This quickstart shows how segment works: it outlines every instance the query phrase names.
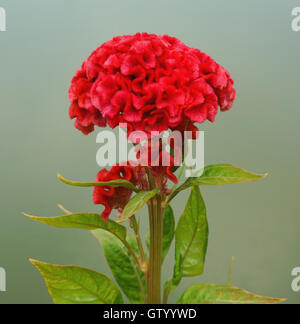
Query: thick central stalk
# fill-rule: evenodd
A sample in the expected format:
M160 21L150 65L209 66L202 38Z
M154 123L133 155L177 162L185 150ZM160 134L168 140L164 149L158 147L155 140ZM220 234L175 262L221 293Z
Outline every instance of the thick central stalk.
M161 304L161 277L162 255L162 244L163 222L163 213L161 201L161 197L159 196L154 197L150 203L149 213L150 233L150 248L149 263L147 277L147 304Z

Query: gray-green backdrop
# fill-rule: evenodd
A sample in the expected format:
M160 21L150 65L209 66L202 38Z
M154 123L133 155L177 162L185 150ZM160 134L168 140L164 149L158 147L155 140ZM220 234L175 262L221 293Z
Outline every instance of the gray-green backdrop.
M148 0L50 0L2 0L0 6L7 10L7 32L0 32L0 45L1 165L0 266L7 271L7 292L0 292L0 303L51 303L50 298L40 275L26 259L30 257L52 263L81 265L109 274L102 252L91 235L85 231L56 229L32 222L21 215L22 210L40 216L60 215L55 203L60 202L73 211L102 211L102 207L94 206L91 201L91 190L67 187L56 180L56 171L72 179L92 180L98 170L95 159L96 149L95 134L85 137L75 129L68 117L67 89L71 78L84 59L100 44L118 34L131 34L143 31L176 36L192 47L196 47L208 53L230 71L236 83L237 99L233 109L228 113L219 114L215 124L205 125L200 129L206 130L206 163L232 163L255 172L269 172L269 177L259 182L232 186L204 188L203 193L207 204L210 227L210 238L205 275L198 278L185 279L182 286L171 296L170 302L175 302L184 289L194 282L225 283L231 256L237 257L233 272L233 284L260 294L289 298L289 302L300 303L300 294L291 290L291 270L300 265L299 170L300 109L299 104L300 34L291 30L291 12L293 7L299 6L299 1L283 0ZM187 194L173 204L178 217L183 208ZM171 255L166 263L164 277L168 276L172 270Z

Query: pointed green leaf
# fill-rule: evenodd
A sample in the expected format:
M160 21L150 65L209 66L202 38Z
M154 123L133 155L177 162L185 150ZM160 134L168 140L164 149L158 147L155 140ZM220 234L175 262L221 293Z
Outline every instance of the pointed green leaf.
M158 188L155 189L150 191L142 191L136 194L128 203L125 207L122 213L120 220L122 222L134 215L142 209L146 203L156 195L161 190Z
M173 211L170 205L169 205L165 208L163 218L163 227L162 248L162 263L168 253L174 237L175 229L175 220ZM149 231L146 236L146 244L149 251L149 247L150 241L149 243L150 238Z
M218 165L210 165L205 167L203 174L199 177L191 177L187 179L185 183L184 183L178 188L176 190L172 195L173 197L181 191L186 189L192 186L201 185L215 185L234 184L255 181L263 178L267 176L267 174L255 174L228 164L220 164Z
M178 268L177 272L180 272L183 277L200 275L203 273L208 241L208 224L206 216L206 209L204 201L198 187L193 187L185 209L178 223L175 234L175 257L176 261L175 270L177 266Z
M101 245L111 270L118 284L131 303L136 304L140 304L144 303L146 291L145 284L145 276L140 270L132 257L122 243L109 233L102 230L91 231ZM138 254L138 249L136 241L132 235L128 235L127 241L136 254Z
M162 263L168 253L174 237L175 229L175 220L173 211L171 207L172 206L167 206L165 210L164 209L163 222L163 227L162 248Z
M186 290L177 303L180 304L277 304L286 301L285 299L272 298L255 295L247 291L240 289L236 287L226 285L204 284L198 284L190 287Z
M45 224L61 228L77 228L91 230L99 229L103 229L112 233L124 241L126 237L126 228L123 226L111 220L105 221L102 219L101 215L92 213L80 213L61 216L55 217L38 217L29 215L24 213L24 215L32 219Z
M190 196L183 213L179 220L175 233L175 265L172 279L166 281L164 285L164 299L166 303L169 294L180 284L182 277L195 276L203 274L208 242L208 224L206 216L206 208L199 187L193 187Z
M54 265L30 259L30 261L40 272L44 278L49 292L55 304L123 304L123 298L118 288L109 278L104 275L88 269L74 266L64 266Z
M76 182L66 179L63 177L58 173L57 176L60 181L64 183L72 186L85 187L105 186L112 187L125 187L134 191L134 192L138 192L141 191L137 188L130 182L126 180L121 179L105 182Z

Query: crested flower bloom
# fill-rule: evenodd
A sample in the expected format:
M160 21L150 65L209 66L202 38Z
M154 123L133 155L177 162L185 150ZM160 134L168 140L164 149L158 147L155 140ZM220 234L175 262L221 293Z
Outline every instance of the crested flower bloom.
M98 173L95 182L108 182L114 180L121 179L129 181L138 188L144 190L149 190L149 185L146 173L146 166L139 164L145 162L142 158L145 158L145 152L143 149L141 154L139 151L138 155L143 156L139 159L139 163L130 161L123 165L119 164L114 165L111 170L103 169ZM104 220L107 221L113 209L118 210L119 214L121 214L124 208L131 198L133 191L125 187L95 186L93 194L93 200L94 204L102 204L105 208L101 215ZM155 182L155 186L161 189L161 191L167 194L169 193L167 186L167 181L170 180L177 184L177 179L171 170L172 166L161 166L162 157L162 153L160 152L155 163L155 166L149 166ZM171 155L171 165L174 165L174 159Z
M227 71L206 54L197 49L190 48L176 38L165 35L161 36L144 33L140 33L130 36L120 36L116 37L97 48L83 64L72 81L69 91L69 97L71 104L69 114L71 119L76 118L75 127L85 134L92 132L95 126L103 127L107 126L114 128L121 123L128 123L128 136L131 132L141 130L146 132L157 131L161 132L168 129L181 130L186 128L195 130L194 123L202 123L208 120L213 123L220 107L221 111L230 110L235 98L235 92L232 79Z
M124 187L117 187L115 188L107 186L95 186L93 194L93 200L95 204L100 204L104 205L105 209L102 213L102 218L107 221L112 210L115 209L121 212L130 199L132 194L132 190ZM110 169L112 170L103 169L98 173L95 182L106 182L114 180L121 179L129 181L133 184L137 186L142 187L147 185L144 172L140 167L128 166L122 166L117 164Z

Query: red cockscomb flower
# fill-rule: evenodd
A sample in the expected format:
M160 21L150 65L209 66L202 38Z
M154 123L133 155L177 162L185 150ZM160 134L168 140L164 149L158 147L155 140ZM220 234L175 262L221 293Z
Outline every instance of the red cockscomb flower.
M95 182L106 182L119 179L123 179L129 181L137 187L143 190L149 190L149 184L146 175L146 168L135 162L130 162L130 161L123 164L117 164L112 167L111 170L103 169L97 175ZM104 220L107 221L113 209L118 210L120 214L130 199L133 192L132 190L125 187L117 187L115 188L107 186L95 186L93 194L93 200L94 204L102 204L105 208L101 215ZM167 182L169 178L171 180L177 184L177 178L171 171L171 167L166 167L158 165L156 166L150 167L155 180L155 186L161 189L163 192L168 193ZM142 163L142 160L138 161Z
M107 186L104 187L100 186L95 186L93 194L93 200L95 204L101 204L105 206L105 209L102 214L102 218L107 221L112 210L112 209L116 209L121 212L130 199L132 194L132 190L124 187L117 187L115 188ZM110 170L104 169L99 172L96 177L95 182L106 182L119 179L123 179L129 181L135 185L143 186L144 172L138 167L130 166L121 166L117 164Z
M85 134L92 132L95 125L102 127L109 125L112 129L122 123L128 123L128 132L139 130L148 132L155 131L163 131L169 129L182 129L182 125L188 125L189 129L194 128L194 122L202 123L207 120L213 122L218 111L218 106L223 111L230 109L235 98L235 92L230 74L206 54L197 49L190 48L177 39L166 35L162 36L144 33L139 33L132 36L118 36L100 46L90 56L84 63L73 79L69 92L69 96L71 103L70 118L76 118L75 126Z

